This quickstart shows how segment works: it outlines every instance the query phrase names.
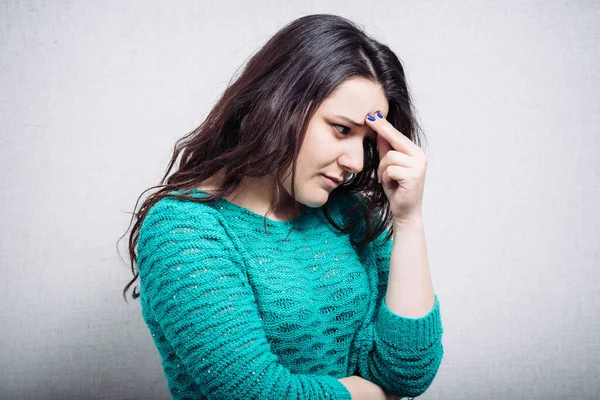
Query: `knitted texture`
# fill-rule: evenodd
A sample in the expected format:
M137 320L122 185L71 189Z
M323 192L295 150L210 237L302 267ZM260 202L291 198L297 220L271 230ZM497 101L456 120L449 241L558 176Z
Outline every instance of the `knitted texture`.
M304 207L291 231L292 221L267 220L268 235L264 229L262 216L223 199L203 204L172 198L163 198L151 207L141 226L138 243L138 260L142 314L159 352L171 395L175 399L351 399L350 392L337 379L357 374L381 386L386 393L398 396L419 396L430 386L443 359L442 324L437 293L433 308L422 318L403 317L390 311L385 302L392 241L384 242L385 232L367 247L360 249L352 245L347 234L340 233L326 219L321 208ZM343 224L342 212L358 197L348 196L327 204L335 221ZM195 189L190 196L201 197L206 194Z

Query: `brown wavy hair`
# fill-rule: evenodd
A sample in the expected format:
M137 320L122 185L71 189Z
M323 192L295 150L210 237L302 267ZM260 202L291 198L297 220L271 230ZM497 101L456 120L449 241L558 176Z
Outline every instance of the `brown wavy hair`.
M136 203L130 224L136 219L129 237L129 253L133 278L123 289L123 297L139 276L136 250L140 227L150 207L163 197L174 197L203 203L229 196L239 187L243 177L262 177L275 172L277 180L282 181L286 171L292 166L291 195L295 199L294 184L297 158L309 121L325 98L339 85L350 78L365 78L382 86L389 105L387 120L420 147L425 138L416 118L401 62L390 48L368 36L358 25L342 17L329 14L316 14L302 17L287 24L250 58L239 76L233 78L202 124L176 142L172 158L160 183L144 191ZM388 228L387 241L392 235L392 216L388 201L376 177L379 159L375 141L364 139L364 168L330 193L330 198L351 194L359 195L357 216L340 228L332 219L325 203L323 211L329 222L337 229L346 233L352 232L355 224L363 221L365 226L363 239L353 243L359 246L367 245ZM222 173L223 177L213 194L202 198L188 196L186 191L194 189L218 173ZM148 197L136 213L140 199L149 189L160 189ZM280 206L280 198L278 193L276 200L267 213ZM135 287L132 294L133 299L140 297ZM179 164L169 177L170 172L179 158ZM172 191L184 192L175 195Z

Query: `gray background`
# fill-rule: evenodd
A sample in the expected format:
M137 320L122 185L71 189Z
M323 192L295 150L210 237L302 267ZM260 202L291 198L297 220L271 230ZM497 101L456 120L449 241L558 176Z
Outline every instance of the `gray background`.
M285 23L306 14L325 12L349 17L395 50L403 62L428 141L429 165L424 200L424 217L434 287L440 299L444 326L445 357L435 381L422 399L515 399L600 398L599 270L600 264L600 95L600 6L598 1L464 1L460 2L350 1L159 2L160 1L1 1L0 6L0 163L0 213L2 232L0 247L0 397L4 399L134 398L165 399L168 393L159 358L140 313L139 301L125 303L120 292L131 276L126 264L118 259L116 242L127 229L137 196L161 179L177 139L200 124L239 66ZM120 240L119 251L126 257L125 240Z

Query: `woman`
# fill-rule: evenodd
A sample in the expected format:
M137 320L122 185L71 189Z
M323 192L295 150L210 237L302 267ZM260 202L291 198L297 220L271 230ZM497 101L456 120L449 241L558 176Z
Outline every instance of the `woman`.
M133 276L123 293L140 277L140 291L132 296L140 298L144 318L160 354L172 397L178 399L384 399L421 395L430 385L443 359L442 326L438 299L431 286L422 221L422 200L427 157L419 147L419 132L401 63L389 48L369 37L353 23L336 15L320 14L301 17L279 30L249 61L241 75L230 85L202 124L178 142L159 191L148 197L141 206L129 240ZM178 158L178 168L168 176Z

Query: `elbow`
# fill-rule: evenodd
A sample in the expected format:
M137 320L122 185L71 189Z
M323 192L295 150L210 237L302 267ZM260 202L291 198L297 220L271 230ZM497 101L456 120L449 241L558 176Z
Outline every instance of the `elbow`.
M382 386L388 394L401 397L416 397L422 395L432 384L439 370L443 357L443 348L440 343L439 351L435 353L434 357L430 359L423 359L417 365L413 365L408 369L405 367L401 369L393 368L391 370L393 379L387 383L386 387Z

